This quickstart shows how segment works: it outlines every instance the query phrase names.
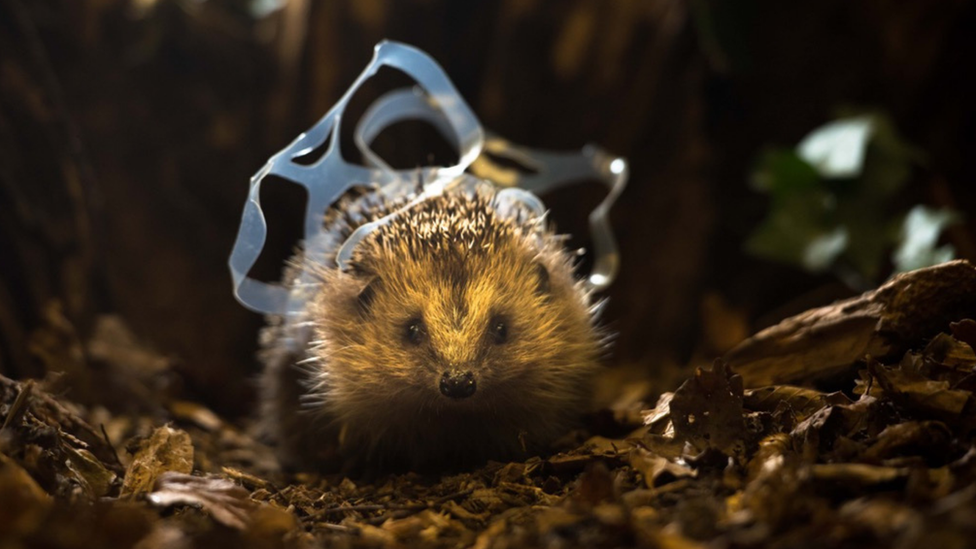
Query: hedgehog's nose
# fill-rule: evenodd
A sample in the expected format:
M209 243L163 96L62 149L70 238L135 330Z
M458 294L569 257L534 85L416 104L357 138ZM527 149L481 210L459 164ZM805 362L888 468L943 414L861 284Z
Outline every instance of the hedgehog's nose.
M445 396L456 399L461 399L469 397L475 393L476 389L476 382L473 373L469 371L450 370L443 373L439 384L440 390Z

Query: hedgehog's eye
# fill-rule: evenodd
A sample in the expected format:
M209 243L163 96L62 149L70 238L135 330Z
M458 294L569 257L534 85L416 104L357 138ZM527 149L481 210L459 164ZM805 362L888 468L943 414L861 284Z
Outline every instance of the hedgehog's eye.
M406 339L410 344L417 345L421 343L424 337L426 330L424 323L419 317L414 317L406 324L405 335Z
M495 344L504 344L508 339L508 322L503 316L496 316L492 318L489 327L489 332Z

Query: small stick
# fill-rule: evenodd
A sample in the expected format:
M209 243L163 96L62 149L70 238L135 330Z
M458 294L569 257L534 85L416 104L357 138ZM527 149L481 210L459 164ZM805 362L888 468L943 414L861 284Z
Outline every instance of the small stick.
M468 495L474 490L472 489L467 489L443 496L428 504L409 506L402 506L403 508L398 510L394 509L394 513L373 518L367 521L368 524L375 525L381 524L387 520L392 519L400 519L411 515L419 511L438 506L449 501Z
M106 431L104 424L100 423L99 425L101 433L106 443L111 450L116 460L117 464L122 465L122 463L118 453L116 449L112 443Z
M356 527L324 522L314 524L314 527L341 533L356 535L360 534L361 530Z
M474 490L468 489L443 496L429 503L424 503L404 505L376 504L364 504L330 508L319 511L312 518L317 519L331 514L351 512L390 511L394 511L393 515L384 515L380 517L376 517L367 522L371 524L377 521L382 522L389 518L401 518L415 512L440 505L447 502L470 494Z
M10 407L6 418L0 430L4 430L25 414L29 407L29 398L33 391L35 384L33 380L28 380L23 384L19 393L13 403Z

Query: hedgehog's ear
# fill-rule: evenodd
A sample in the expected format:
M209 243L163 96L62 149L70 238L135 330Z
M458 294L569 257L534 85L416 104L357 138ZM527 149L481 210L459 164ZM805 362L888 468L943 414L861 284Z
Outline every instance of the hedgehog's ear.
M536 293L542 296L546 296L550 295L551 291L550 275L548 269L540 262L535 262L534 275L536 279Z
M357 296L357 308L362 315L368 315L372 307L375 297L375 295L382 281L377 277L373 277L362 289Z

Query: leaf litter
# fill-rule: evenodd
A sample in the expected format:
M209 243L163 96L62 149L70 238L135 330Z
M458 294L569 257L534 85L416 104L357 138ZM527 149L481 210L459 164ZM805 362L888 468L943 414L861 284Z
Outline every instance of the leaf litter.
M867 358L839 392L798 385L750 387L723 360L698 370L676 390L654 397L644 384L644 400L635 397L631 379L616 389L621 398L561 443L561 451L520 462L487 464L479 469L426 477L413 473L356 478L280 471L270 450L239 426L220 417L200 403L142 390L134 398L156 395L157 401L108 409L97 405L81 406L47 391L65 380L16 381L0 377L0 539L2 547L133 547L138 549L200 547L524 547L875 547L965 547L976 531L976 406L972 393L976 384L976 322L964 318L897 358ZM116 364L125 355L146 370L125 380L157 379L162 362L128 339L124 346L97 345L100 360Z

